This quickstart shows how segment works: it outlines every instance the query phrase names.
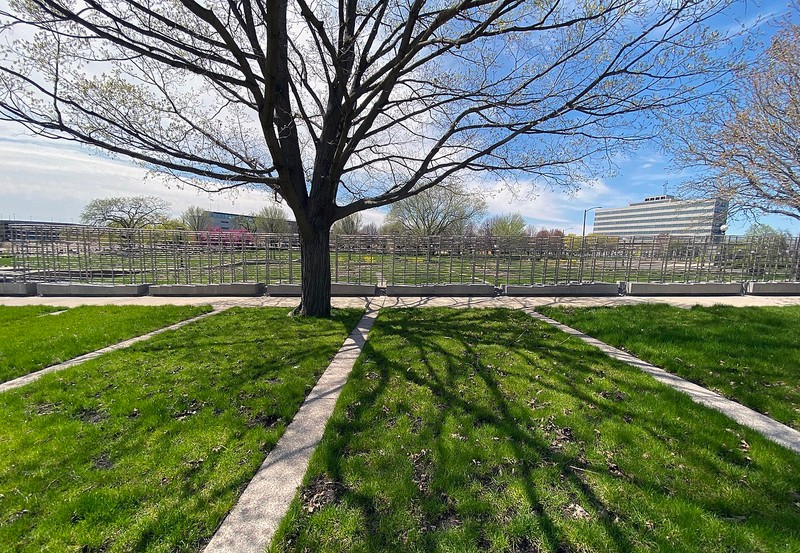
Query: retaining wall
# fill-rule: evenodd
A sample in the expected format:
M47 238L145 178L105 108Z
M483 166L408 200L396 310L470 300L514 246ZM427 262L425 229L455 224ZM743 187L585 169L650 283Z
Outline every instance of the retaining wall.
M774 295L781 296L800 295L800 282L747 282L745 288L745 293L749 295L760 295L767 296Z
M0 282L0 296L31 296L37 294L37 284L32 282Z
M243 296L247 297L263 295L265 286L261 283L229 283L227 284L210 284L188 285L156 285L150 286L150 295L155 296L188 296L192 297L215 296Z
M743 291L743 285L741 282L731 283L653 283L627 282L625 285L625 294L632 296L715 296L742 295Z
M527 297L538 296L550 297L555 296L617 296L620 292L620 283L577 283L573 284L553 285L506 285L504 288L504 294L508 296L523 296Z
M443 284L441 285L422 285L418 286L410 285L390 285L386 287L386 296L453 296L457 297L474 296L495 296L495 286L488 284Z
M74 283L37 283L37 295L48 297L58 296L77 297L127 297L148 295L150 284L128 284L120 285L98 284Z

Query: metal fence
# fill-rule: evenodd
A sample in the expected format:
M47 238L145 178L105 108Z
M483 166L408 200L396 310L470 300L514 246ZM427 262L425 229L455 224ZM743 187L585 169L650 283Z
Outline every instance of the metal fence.
M575 282L693 282L800 281L800 239L776 236L760 238L726 237L722 238L661 236L656 238L568 237L539 238L487 237L332 236L331 241L331 274L333 282L386 285L403 284L486 283L498 286L506 284L557 284ZM31 225L11 225L6 257L0 257L0 279L15 281L110 283L194 284L240 282L293 283L300 282L300 251L298 235L256 234L232 231L206 231L200 232Z

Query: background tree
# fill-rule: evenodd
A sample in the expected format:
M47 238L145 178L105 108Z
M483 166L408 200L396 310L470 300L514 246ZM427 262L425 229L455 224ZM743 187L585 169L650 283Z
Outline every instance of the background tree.
M368 236L376 236L380 234L380 230L377 224L372 222L364 224L361 228L361 234Z
M355 235L360 234L362 226L363 218L360 213L354 213L334 223L331 232L338 235Z
M730 200L732 213L743 213L753 218L763 213L779 214L800 220L800 27L786 20L766 51L755 64L739 74L738 82L724 101L697 118L698 125L688 126L689 133L682 134L683 160L688 166L701 168L702 174L684 185L683 192L690 196L719 197ZM797 11L798 3L792 7Z
M201 231L209 229L211 226L212 220L207 210L197 206L189 206L181 215L181 221L186 229L192 231Z
M258 224L255 215L239 215L233 218L233 222L238 229L244 230L249 233L258 232Z
M280 205L276 203L269 203L252 216L255 223L255 232L278 234L285 234L289 232L289 224L286 217L286 213Z
M702 27L731 0L708 0L575 2L504 0L411 0L340 0L172 1L68 2L64 0L9 1L0 8L4 39L0 45L0 119L19 122L40 136L66 139L127 156L207 191L254 185L280 194L296 217L301 242L302 294L298 314L327 315L330 311L330 227L336 221L361 210L388 205L457 179L538 179L566 187L615 150L653 135L654 112L667 110L677 117L685 104L715 88L708 84L724 74L728 64L712 55L725 38Z
M526 223L523 217L520 213L516 212L507 214L499 215L490 218L484 222L484 234L488 236L517 237L522 237L527 235L526 230Z
M80 215L81 223L99 226L110 226L124 228L142 228L157 225L165 220L169 219L171 207L169 203L157 197L151 196L138 196L134 197L116 197L93 200L87 204Z
M486 212L486 204L484 200L458 186L452 185L445 187L436 187L396 203L391 207L386 224L397 228L400 233L418 236L459 235L463 234L466 226L479 220Z

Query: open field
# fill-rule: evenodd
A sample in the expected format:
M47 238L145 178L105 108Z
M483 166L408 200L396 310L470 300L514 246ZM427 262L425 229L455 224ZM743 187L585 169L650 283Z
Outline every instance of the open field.
M749 551L799 551L800 547L800 458L631 368L521 313L507 310L408 309L382 311L312 461L305 483L273 543L272 551Z
M287 309L233 309L63 371L47 375L37 382L1 395L0 418L0 544L1 552L93 551L197 552L209 538L293 416L302 401L360 316L360 310L337 310L330 320L286 318Z
M800 307L766 307L736 308L720 306L687 309L651 304L609 308L562 309L549 307L537 308L540 312L612 345L623 349L666 370L717 392L788 425L800 431Z
M132 337L140 335L210 311L210 306L82 306L66 310L35 306L22 308L3 306L0 310L0 344L0 383L73 358Z

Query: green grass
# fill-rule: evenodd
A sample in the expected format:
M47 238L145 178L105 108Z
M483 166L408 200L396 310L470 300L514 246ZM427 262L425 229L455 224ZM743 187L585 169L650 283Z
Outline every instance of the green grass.
M115 343L211 311L210 306L82 306L71 309L40 307L21 308L0 306L0 334L0 381L6 381ZM58 314L46 315L54 311L64 311Z
M13 267L13 259L12 257L4 256L0 256L0 267Z
M800 307L697 307L687 310L663 305L649 304L608 308L539 308L541 312L610 344L622 348L664 369L724 395L790 426L800 429Z
M4 325L12 323L23 319L35 317L65 310L63 307L58 307L37 305L31 306L0 306L0 326L0 333L3 332Z
M0 538L0 552L81 551L198 552L208 540L268 452L273 447L305 397L361 315L357 310L335 311L332 319L288 318L286 309L242 309L236 308L76 367L46 376L31 385L3 394L0 408Z
M800 550L800 458L618 361L521 313L507 310L455 310L431 309L382 311L333 415L302 487L272 545L271 551L563 552L674 551L784 552Z

